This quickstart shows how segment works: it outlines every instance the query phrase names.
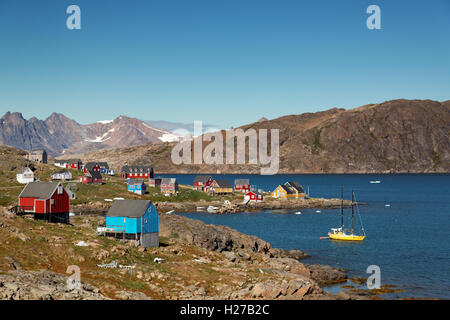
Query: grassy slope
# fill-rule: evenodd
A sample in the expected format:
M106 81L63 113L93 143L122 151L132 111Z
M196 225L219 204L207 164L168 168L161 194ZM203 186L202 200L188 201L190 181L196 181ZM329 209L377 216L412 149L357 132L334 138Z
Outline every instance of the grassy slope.
M0 219L0 243L5 244L0 247L0 273L12 269L6 262L6 257L11 257L20 263L23 269L28 270L46 269L65 274L69 265L76 265L80 267L81 273L81 280L100 288L101 292L113 299L115 291L122 290L137 291L142 292L155 299L178 297L183 288L190 285L203 286L209 296L220 294L220 285L231 285L234 281L246 284L250 281L263 280L273 276L261 274L257 268L245 267L238 264L227 264L226 269L222 266L224 262L222 254L193 246L185 246L176 244L176 234L169 238L160 238L161 248L148 249L145 253L134 247L126 246L111 238L96 236L94 229L101 217L90 217L76 216L71 219L73 226L47 223L43 221L13 216L8 218L1 214ZM128 272L123 269L107 269L99 268L97 264L108 263L115 259L119 265L137 265L133 272ZM193 260L200 257L207 257L211 261L206 263L198 263ZM90 243L89 247L81 247L74 245L81 240ZM160 264L153 262L155 257L160 257L166 259L166 263ZM100 252L108 252L108 257L97 258ZM175 248L179 253L173 254Z

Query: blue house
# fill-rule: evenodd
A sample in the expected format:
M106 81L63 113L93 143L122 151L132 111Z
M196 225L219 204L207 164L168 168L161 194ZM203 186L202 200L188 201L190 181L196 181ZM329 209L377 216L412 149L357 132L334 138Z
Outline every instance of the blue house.
M146 187L143 179L127 179L128 189L128 191L141 195L145 194Z
M138 240L141 246L148 247L159 247L159 217L155 207L150 200L116 200L111 207L106 215L106 228L110 234L115 232L116 236L131 240Z

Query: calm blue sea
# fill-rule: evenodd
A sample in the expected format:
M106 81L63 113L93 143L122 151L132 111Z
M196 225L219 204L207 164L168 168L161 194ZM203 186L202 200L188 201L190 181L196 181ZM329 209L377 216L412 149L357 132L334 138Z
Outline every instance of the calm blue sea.
M344 198L351 199L351 189L355 190L357 200L368 204L359 207L367 238L361 243L338 242L327 240L320 240L319 237L326 236L329 227L338 227L340 222L339 210L322 210L318 214L315 209L301 210L301 216L290 212L283 214L267 211L259 213L243 213L224 215L216 215L204 213L183 213L183 215L212 224L225 225L247 234L255 235L270 242L272 246L287 249L299 249L311 255L303 262L313 264L324 264L349 269L349 275L367 277L366 270L369 265L378 265L381 269L381 284L392 284L405 291L387 296L391 298L416 297L450 298L450 174L352 175L282 175L270 176L248 175L220 175L221 179L249 178L252 185L267 191L273 190L278 184L291 180L300 182L310 193L312 197L340 198L340 185L344 184ZM162 175L166 176L176 176L180 183L192 184L195 175ZM350 227L350 220L346 218L346 225ZM370 184L376 180L382 181L378 184ZM349 209L346 217L350 217Z

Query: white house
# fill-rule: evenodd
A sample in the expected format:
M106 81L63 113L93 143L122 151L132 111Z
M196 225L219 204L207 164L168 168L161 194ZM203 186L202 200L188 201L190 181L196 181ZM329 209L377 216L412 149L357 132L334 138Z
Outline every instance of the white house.
M72 179L72 175L70 171L66 170L62 170L57 172L53 174L52 175L52 179L55 180L70 180Z
M34 174L32 170L28 167L26 167L22 169L21 173L16 174L16 178L18 182L22 184L26 184L34 181Z

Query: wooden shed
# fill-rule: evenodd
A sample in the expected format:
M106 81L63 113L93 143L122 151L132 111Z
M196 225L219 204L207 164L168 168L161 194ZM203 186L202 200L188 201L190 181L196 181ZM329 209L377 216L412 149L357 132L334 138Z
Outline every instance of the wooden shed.
M53 222L69 223L69 197L66 191L59 182L47 182L37 181L28 183L19 195L19 211L21 212L34 214L35 219L44 219Z

